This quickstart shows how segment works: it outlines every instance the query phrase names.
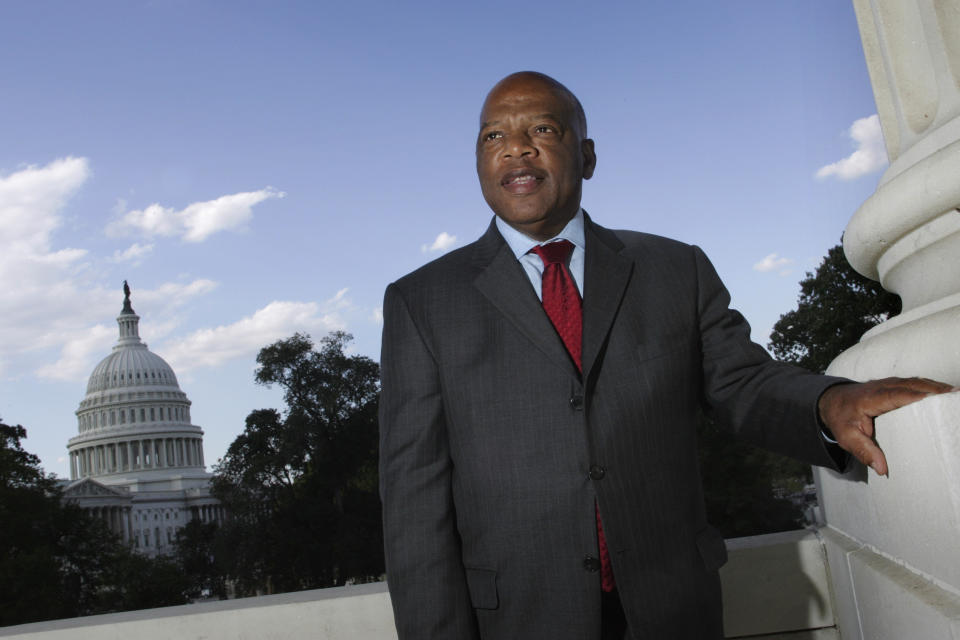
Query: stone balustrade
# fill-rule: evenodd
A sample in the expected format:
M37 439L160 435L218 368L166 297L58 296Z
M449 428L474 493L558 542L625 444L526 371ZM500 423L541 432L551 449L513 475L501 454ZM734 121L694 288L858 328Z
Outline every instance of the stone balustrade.
M209 640L298 640L305 637L320 640L397 640L388 592L384 583L369 584L213 602L38 623L0 628L0 638L7 640L75 640L82 637L100 640L180 640L188 637ZM728 638L812 640L837 640L824 546L817 534L806 530L727 540L730 560L721 571L724 590L725 629Z

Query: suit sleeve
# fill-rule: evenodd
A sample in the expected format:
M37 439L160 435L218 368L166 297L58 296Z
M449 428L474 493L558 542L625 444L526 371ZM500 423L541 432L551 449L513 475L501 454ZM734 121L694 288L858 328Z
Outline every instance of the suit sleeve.
M464 572L452 492L452 470L438 366L397 285L387 288L383 307L382 384L380 404L380 488L382 500L387 578L400 640L466 640L479 637Z
M815 464L840 470L846 465L847 455L838 446L828 443L823 437L816 407L820 396L828 387L848 381L844 379L815 374L794 366L772 360L765 350L750 339L750 326L741 314L729 307L730 297L710 262L698 247L694 247L698 284L698 309L702 347L705 402L722 422L730 427L742 438L764 448Z

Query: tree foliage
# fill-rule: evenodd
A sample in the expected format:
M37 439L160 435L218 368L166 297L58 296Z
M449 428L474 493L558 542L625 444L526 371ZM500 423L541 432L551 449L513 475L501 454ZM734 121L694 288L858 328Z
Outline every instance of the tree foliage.
M698 451L708 520L718 528L725 538L749 536L797 529L803 525L803 510L787 497L802 491L803 487L811 481L811 473L808 465L737 440L733 435L704 418L698 431Z
M219 528L216 522L202 522L195 518L178 531L176 540L174 557L187 582L186 595L192 599L211 598L226 599L228 595L225 577L226 569L218 560L227 556L221 546L224 542L219 535Z
M241 593L272 592L341 585L348 580L361 581L379 576L383 571L382 540L377 482L377 405L379 393L379 366L369 358L344 352L352 336L335 331L322 339L316 350L309 336L298 334L263 348L257 358L256 382L266 386L278 385L282 390L287 410L261 409L249 413L243 433L237 437L215 469L213 492L223 503L231 516L218 535L221 562Z
M879 283L859 274L849 264L840 245L832 247L815 273L807 273L805 279L800 282L801 290L797 308L782 315L774 327L768 347L779 360L792 363L821 374L841 352L856 344L865 331L900 312L901 304L898 296L883 289Z
M43 472L37 456L24 450L20 441L26 438L26 430L20 425L12 426L0 423L0 577L0 626L43 620L184 603L184 582L177 567L167 560L141 557L124 545L101 523L73 504L64 504L57 480Z

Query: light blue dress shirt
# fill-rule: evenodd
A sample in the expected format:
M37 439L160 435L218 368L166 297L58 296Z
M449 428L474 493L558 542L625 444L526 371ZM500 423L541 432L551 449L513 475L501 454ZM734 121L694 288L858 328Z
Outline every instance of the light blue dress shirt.
M530 252L535 246L542 245L564 239L572 243L574 247L569 260L568 267L581 296L583 299L585 240L583 209L580 209L559 234L545 242L538 242L515 229L498 217L495 222L499 231L523 268L537 295L542 300L541 286L544 263L538 255Z

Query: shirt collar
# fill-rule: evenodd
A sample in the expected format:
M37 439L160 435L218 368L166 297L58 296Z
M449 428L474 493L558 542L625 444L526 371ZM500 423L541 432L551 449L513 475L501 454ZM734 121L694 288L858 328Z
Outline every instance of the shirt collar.
M583 212L582 207L567 224L561 232L554 237L544 242L539 242L515 229L498 217L494 218L498 230L515 256L519 260L537 245L545 244L561 239L567 240L580 249L585 249L585 237Z

